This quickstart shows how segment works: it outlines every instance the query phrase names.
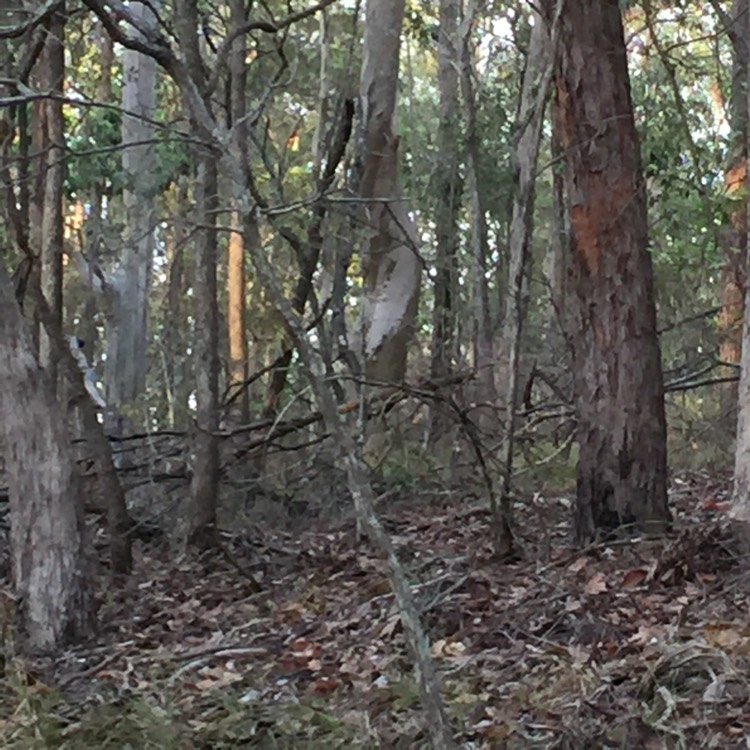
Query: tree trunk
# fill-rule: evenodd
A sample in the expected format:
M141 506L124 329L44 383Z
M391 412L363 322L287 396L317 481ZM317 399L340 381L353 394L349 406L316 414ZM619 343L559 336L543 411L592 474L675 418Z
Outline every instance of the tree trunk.
M498 423L495 407L497 396L495 377L495 354L492 323L492 314L488 284L488 234L483 193L479 184L480 140L477 123L472 39L477 11L477 0L469 0L462 29L460 70L461 74L461 90L466 122L466 181L470 202L471 249L473 280L472 306L474 313L474 364L477 375L476 401L480 406L477 412L476 420L481 433L494 436Z
M743 343L741 359L741 371L738 389L738 403L739 407L735 455L732 517L737 525L737 534L746 549L750 549L750 289L745 289L745 309L743 329ZM739 27L739 33L746 39L750 38L750 13L745 15ZM746 272L750 270L750 231L746 236L745 258L746 264ZM750 129L745 128L746 152L750 154ZM745 96L746 119L750 121L750 96ZM750 218L750 192L746 196L746 214Z
M243 234L241 232L240 217L238 212L232 212L232 230L230 234L228 247L227 290L227 311L229 354L228 382L233 396L239 391L239 395L234 402L232 412L238 421L243 424L249 421L249 403L248 390L245 384L248 375L246 317L245 250Z
M215 225L218 203L217 157L207 150L199 156L198 173L196 181L196 201L199 218L196 247L194 293L196 326L193 341L197 408L191 460L192 474L190 489L190 508L187 519L188 530L185 536L187 542L205 546L213 543L215 531L219 473L218 439L215 434L218 428L218 373L219 369L218 342L219 335L217 289L217 231Z
M449 374L454 364L454 343L456 320L457 264L458 236L457 228L458 214L461 207L459 161L460 134L458 106L459 92L459 46L458 25L460 5L459 0L440 0L440 25L438 39L438 81L440 101L435 164L435 177L436 271L434 295L432 348L431 357L431 378L437 380Z
M8 469L11 509L11 542L15 591L20 604L19 623L30 648L51 649L68 642L79 641L91 635L95 624L94 602L90 595L84 553L84 527L81 488L67 430L49 379L35 359L5 266L0 263L0 360L5 364L0 369L0 436Z
M735 375L733 366L740 363L742 352L742 323L746 281L745 266L745 247L747 239L747 219L744 201L738 201L730 212L730 223L722 234L724 261L721 282L721 309L718 319L720 346L719 356L721 361L730 365L722 375L727 376ZM735 0L731 12L731 25L728 29L733 49L733 58L730 108L730 148L726 163L725 182L727 193L731 196L743 196L747 186L747 110L748 62L749 56L748 39L744 31L746 25L745 20L750 8L749 0ZM730 435L736 425L737 409L737 383L730 382L721 384L721 417Z
M154 249L154 168L156 161L155 127L152 123L155 110L156 86L156 63L150 56L126 49L123 53L122 130L122 165L125 182L123 197L125 213L125 233L119 268L114 275L110 290L112 297L112 317L109 328L105 378L108 406L114 414L133 417L127 413L144 388L147 364L148 336L148 298ZM129 13L146 27L155 23L154 14L146 3L134 2L129 5ZM118 431L119 419L110 426L113 431Z
M399 70L400 39L404 13L404 0L369 0L367 4L361 89L363 102L364 154L360 193L366 204L369 239L364 265L366 290L364 350L367 376L380 381L399 382L405 378L408 345L414 335L420 288L422 266L416 229L405 202L401 198L398 180L398 140L395 123Z
M501 512L501 525L496 530L497 553L504 558L512 553L513 542L511 530L512 505L511 500L517 388L521 339L527 304L528 278L530 270L530 249L533 232L533 214L537 165L546 101L551 79L550 60L550 41L545 23L538 14L534 14L534 24L532 28L517 117L519 133L511 154L514 176L514 189L509 244L509 275L503 333L503 354L505 361L505 427L503 437L503 484L500 504Z
M61 326L63 313L63 270L62 265L63 243L63 186L65 167L65 153L63 107L61 98L65 72L64 54L65 8L64 5L51 16L46 28L46 38L40 61L42 90L50 91L58 97L45 100L41 107L42 122L41 126L45 131L46 151L44 155L40 254L41 260L41 287L52 313ZM57 383L57 367L47 335L42 331L40 335L40 363L48 371L52 384Z
M622 23L617 0L583 0L565 3L561 15L560 57L557 72L556 115L566 159L566 184L571 216L571 318L580 450L575 528L579 543L623 526L635 531L663 532L670 520L666 489L666 431L661 363L657 336L652 267L648 249L646 203L631 99Z
M229 237L227 279L227 314L229 351L228 384L235 399L231 411L241 424L249 421L249 395L245 383L248 373L248 362L246 316L245 236L242 232L242 217L236 209L232 214L233 230ZM245 119L247 112L246 79L246 59L247 49L245 35L241 35L234 43L230 61L230 125L234 131L234 140L240 159L247 160L247 129ZM231 0L230 5L232 29L241 28L247 21L247 6L244 0Z

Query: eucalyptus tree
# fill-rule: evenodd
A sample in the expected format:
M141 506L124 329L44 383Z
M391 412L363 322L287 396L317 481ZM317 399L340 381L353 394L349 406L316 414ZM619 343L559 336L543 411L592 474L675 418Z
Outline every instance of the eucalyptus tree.
M360 195L365 203L368 237L364 255L365 282L367 291L364 352L368 376L379 381L400 382L405 378L408 346L414 335L423 264L417 230L399 186L399 141L396 129L396 111L398 94L401 35L404 17L405 0L370 0L366 7L363 61L361 85L363 144L362 173L360 181Z
M657 332L652 263L648 250L646 198L632 104L622 20L618 0L585 0L563 3L560 18L560 42L556 73L555 111L566 164L566 183L571 233L571 254L569 266L570 337L572 342L579 451L575 528L579 542L622 528L660 532L670 523L666 486L666 429L662 370ZM546 4L551 16L553 3Z
M0 445L7 465L11 511L11 548L13 579L21 631L29 647L47 650L84 639L92 634L95 622L94 602L89 582L85 551L82 488L65 421L58 404L49 374L42 369L36 356L15 296L13 285L4 265L0 260L0 359L4 363L0 370Z
M155 243L156 151L154 119L156 103L156 62L149 56L127 48L123 53L122 122L122 164L124 219L124 233L118 268L110 277L105 289L111 309L108 334L105 381L109 410L116 418L111 420L110 429L120 428L123 414L132 418L133 414L128 413L144 390L147 364L149 295ZM133 2L129 4L129 11L139 28L148 29L155 24L154 3Z
M738 396L739 404L734 469L733 504L731 514L737 524L740 539L746 547L750 547L750 294L746 291L745 298L741 368ZM750 13L746 13L744 17L734 30L747 40L750 36ZM750 264L750 231L746 235L745 260ZM745 114L746 122L750 121L750 96L745 96L747 110ZM750 155L750 128L746 128L746 153ZM746 192L746 206L747 218L750 218L750 192Z
M30 232L40 258L40 281L42 290L58 322L62 324L63 310L63 191L65 167L65 142L62 98L65 75L64 51L66 18L65 5L61 2L43 25L44 42L38 65L40 89L48 93L49 97L33 104L33 136L38 165L35 171L38 179L32 198ZM57 379L57 366L46 332L40 331L40 360L54 383Z
M721 362L733 365L740 364L742 353L742 326L745 291L747 280L745 249L748 227L746 206L743 198L747 190L748 94L750 51L746 19L750 9L749 0L734 0L728 13L717 0L712 0L712 5L729 37L732 51L732 64L728 111L730 128L729 147L725 161L725 184L728 195L733 198L722 238L724 260L721 281L721 295L722 307L719 317L720 349L719 354ZM737 398L736 383L722 383L722 410L727 431L731 434L735 425ZM731 368L726 374L732 375Z

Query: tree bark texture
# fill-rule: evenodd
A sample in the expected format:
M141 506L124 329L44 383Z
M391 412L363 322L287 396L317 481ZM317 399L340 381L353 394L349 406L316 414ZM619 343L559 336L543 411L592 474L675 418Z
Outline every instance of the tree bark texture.
M431 364L431 376L435 381L448 374L453 366L456 319L457 265L458 236L457 225L461 201L459 107L459 41L458 28L460 5L459 0L441 0L439 12L438 58L439 116L434 182L435 190L436 255Z
M504 386L505 426L503 433L503 454L504 474L501 498L496 541L497 553L503 557L512 554L513 541L511 531L511 485L515 438L516 407L521 341L528 298L528 278L531 263L530 250L533 231L533 213L535 194L536 172L546 101L551 79L551 45L546 24L538 14L534 14L534 24L531 33L517 117L518 135L511 154L514 177L514 188L509 243L509 271L503 334L503 351L506 377Z
M42 102L39 113L42 118L41 127L44 131L45 151L42 157L43 184L40 239L41 277L42 291L55 318L62 324L63 308L63 186L65 170L65 150L62 96L65 71L64 53L65 9L64 4L50 19L45 28L46 37L40 63L42 89L56 95ZM48 372L52 384L57 382L57 364L52 354L53 348L43 330L40 334L40 362Z
M364 155L360 194L365 199L369 239L364 266L366 291L364 352L368 377L381 381L400 382L405 378L408 345L414 334L420 289L422 266L416 227L400 194L398 178L398 140L395 122L399 72L400 43L404 12L404 0L369 0L367 4L361 89L363 105Z
M242 232L242 219L239 211L233 211L232 224L236 231L232 231L229 237L227 273L227 315L229 354L228 376L233 395L240 389L239 396L234 400L232 412L241 424L249 421L249 397L247 388L244 384L248 374L248 362L246 316L246 299L245 238ZM245 118L247 113L246 78L246 62L247 46L244 34L235 41L230 59L230 121L239 158L247 163L247 130ZM232 28L240 28L247 20L247 6L244 0L231 0L230 7Z
M648 249L646 205L630 90L622 22L617 0L584 0L564 3L560 23L560 53L556 76L556 115L566 160L566 180L571 226L570 301L580 455L579 459L575 527L579 543L620 527L657 532L664 530L670 519L666 489L666 428L663 395L663 380L657 335L652 266Z
M8 469L11 509L11 545L14 584L19 603L19 623L28 645L35 649L49 649L90 636L94 628L94 603L89 590L84 551L84 527L81 488L68 433L49 378L35 358L13 290L12 284L4 266L0 263L0 360L4 363L0 370L0 438Z
M724 259L721 282L721 299L722 305L718 320L720 343L719 357L723 363L740 364L742 353L742 323L746 281L745 264L745 248L747 240L747 218L744 201L738 201L730 212L729 223L722 235ZM730 13L731 25L728 29L733 51L731 94L729 111L731 128L730 147L725 170L725 186L728 194L742 196L747 189L747 136L748 108L747 99L749 48L748 38L745 32L746 19L750 6L749 0L735 0ZM730 432L736 423L737 383L729 382L721 385L721 412ZM722 375L727 376L734 374L730 366Z
M190 509L187 520L189 530L186 536L188 542L210 543L215 529L219 476L219 459L217 434L218 424L218 384L219 364L218 347L219 331L216 266L218 257L215 221L218 208L217 156L207 150L200 155L196 185L196 201L198 208L200 229L197 234L194 288L195 311L194 315L196 322L193 341L197 409L191 461Z
M735 455L732 517L736 525L738 538L746 549L750 549L750 291L746 287L740 379L738 389L738 418ZM750 39L750 14L746 14L739 28L745 39ZM750 233L746 233L745 262L746 272L750 270ZM750 122L750 96L745 96L746 120ZM745 127L746 151L750 154L750 129ZM750 192L746 197L746 213L750 218Z
M133 403L144 389L147 364L148 336L148 298L154 249L154 166L156 162L156 131L152 122L155 110L156 88L156 62L150 56L126 49L123 54L123 70L122 165L125 182L123 197L125 213L125 233L119 268L115 274L110 291L112 298L112 317L109 329L105 378L108 404L114 412L119 413ZM129 5L129 13L146 27L155 24L154 15L146 3L134 2Z

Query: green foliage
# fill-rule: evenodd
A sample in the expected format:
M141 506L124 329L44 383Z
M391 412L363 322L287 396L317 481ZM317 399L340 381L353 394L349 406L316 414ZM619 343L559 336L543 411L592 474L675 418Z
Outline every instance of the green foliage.
M122 190L121 173L121 155L118 147L120 142L121 120L120 112L114 107L98 106L79 108L70 106L65 108L66 132L68 153L66 190L69 195L87 195L94 185L103 185L104 195L111 196L118 194Z

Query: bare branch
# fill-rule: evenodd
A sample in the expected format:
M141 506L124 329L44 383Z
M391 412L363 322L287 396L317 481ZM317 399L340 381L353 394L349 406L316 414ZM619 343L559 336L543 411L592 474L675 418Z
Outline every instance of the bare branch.
M281 20L276 22L262 21L251 21L236 28L229 34L218 49L214 66L214 70L207 87L207 94L212 93L218 84L219 77L225 65L233 44L239 37L254 31L260 31L272 34L287 28L297 22L313 15L333 4L338 0L322 0L316 4L298 12L292 13Z

